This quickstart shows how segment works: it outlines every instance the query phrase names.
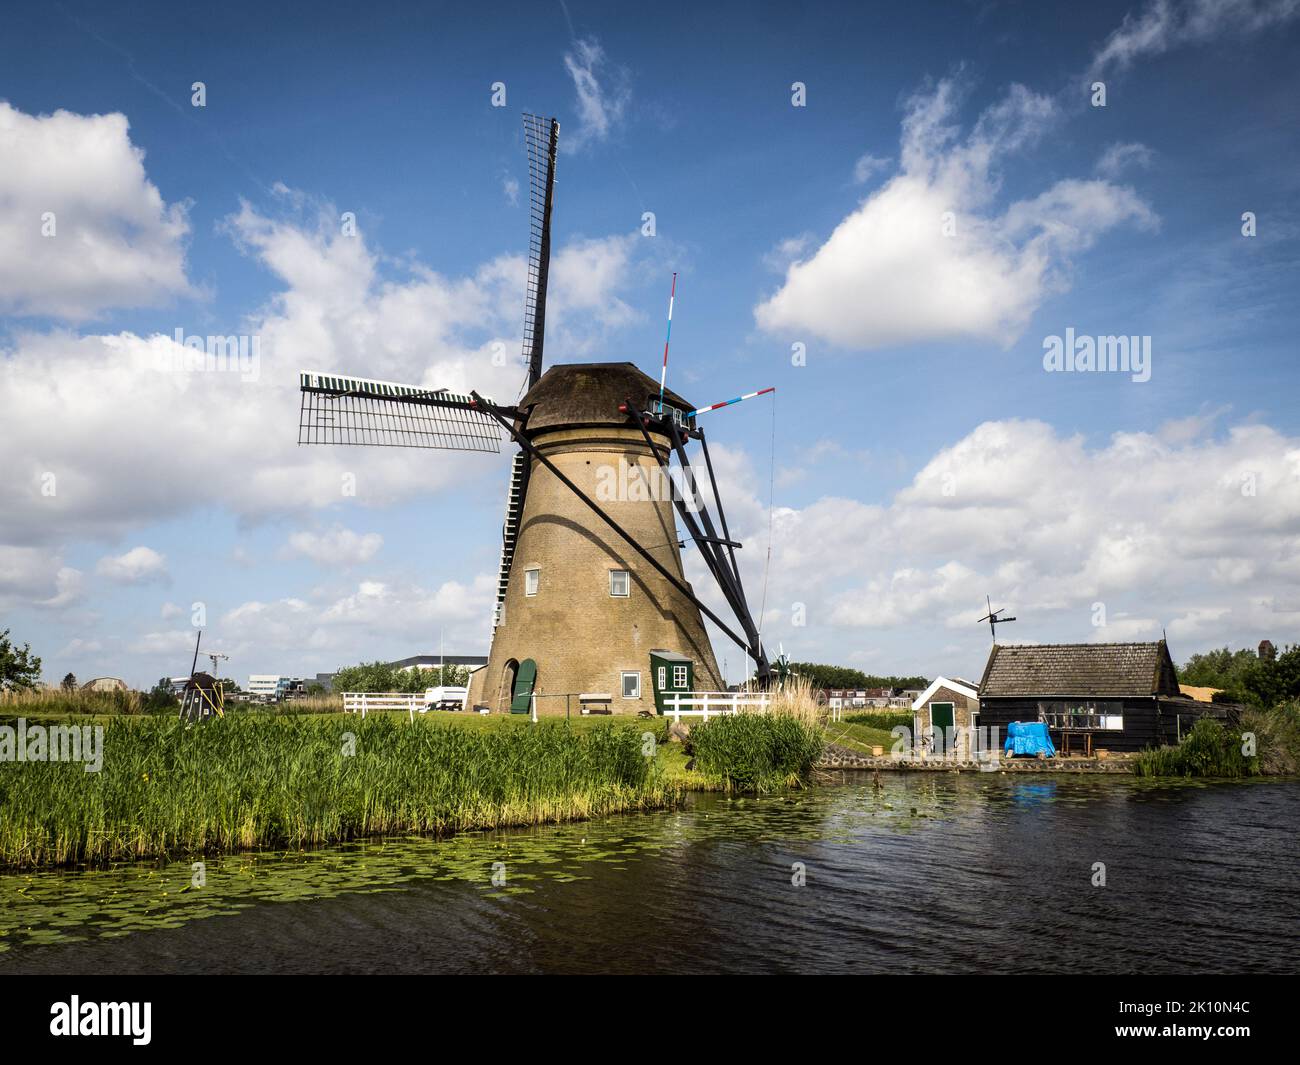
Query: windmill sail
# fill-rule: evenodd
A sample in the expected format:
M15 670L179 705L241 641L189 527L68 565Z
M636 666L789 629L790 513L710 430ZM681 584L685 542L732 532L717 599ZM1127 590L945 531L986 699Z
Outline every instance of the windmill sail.
M469 395L352 377L304 372L300 374L301 407L298 443L303 444L360 445L425 448L499 453L503 436L499 423L477 408Z
M557 120L525 113L524 123L529 169L530 238L526 284L523 335L523 357L528 369L527 388L533 387L540 380L543 355L547 288L548 282L556 156L558 144L559 124Z
M559 131L558 120L525 113L524 125L528 156L530 231L523 328L523 359L529 370L522 392L535 386L540 379L542 370L556 157ZM508 490L505 519L503 524L497 600L494 615L494 626L500 625L526 493L531 459L522 449L514 456Z

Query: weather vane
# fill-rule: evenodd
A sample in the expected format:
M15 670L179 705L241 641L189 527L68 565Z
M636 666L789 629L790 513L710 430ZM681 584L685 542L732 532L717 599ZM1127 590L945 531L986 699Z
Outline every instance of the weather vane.
M994 643L996 640L996 625L1016 621L1016 617L999 617L998 615L1004 612L1005 608L994 611L991 606L991 599L986 595L986 601L988 612L985 616L978 619L981 622L988 621Z

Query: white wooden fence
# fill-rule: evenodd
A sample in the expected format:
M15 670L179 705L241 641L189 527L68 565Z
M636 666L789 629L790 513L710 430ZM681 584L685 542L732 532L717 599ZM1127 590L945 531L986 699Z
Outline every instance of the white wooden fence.
M684 717L699 717L707 721L710 715L714 716L744 712L765 713L770 708L771 695L767 692L669 692L663 694L664 714L678 722Z
M364 719L368 711L379 711L406 710L412 722L417 711L424 712L425 706L425 693L386 693L344 692L343 696L344 712L349 714L359 712Z

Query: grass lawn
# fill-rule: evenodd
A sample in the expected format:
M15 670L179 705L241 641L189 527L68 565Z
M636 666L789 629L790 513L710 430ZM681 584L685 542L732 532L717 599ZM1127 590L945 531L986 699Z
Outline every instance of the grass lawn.
M824 727L828 741L863 754L870 755L872 746L883 746L885 755L890 752L895 742L895 738L889 730L874 727L861 723L840 722L827 723Z

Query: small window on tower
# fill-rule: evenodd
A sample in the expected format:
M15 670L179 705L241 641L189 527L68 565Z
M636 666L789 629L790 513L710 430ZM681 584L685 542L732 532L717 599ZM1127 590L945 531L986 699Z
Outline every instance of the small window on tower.
M626 699L639 699L641 694L640 681L640 672L624 672L621 674L622 686L622 697Z
M609 570L610 595L616 597L628 597L630 593L630 573L626 570Z
M530 568L525 570L525 595L530 597L538 595L540 576L540 568Z

